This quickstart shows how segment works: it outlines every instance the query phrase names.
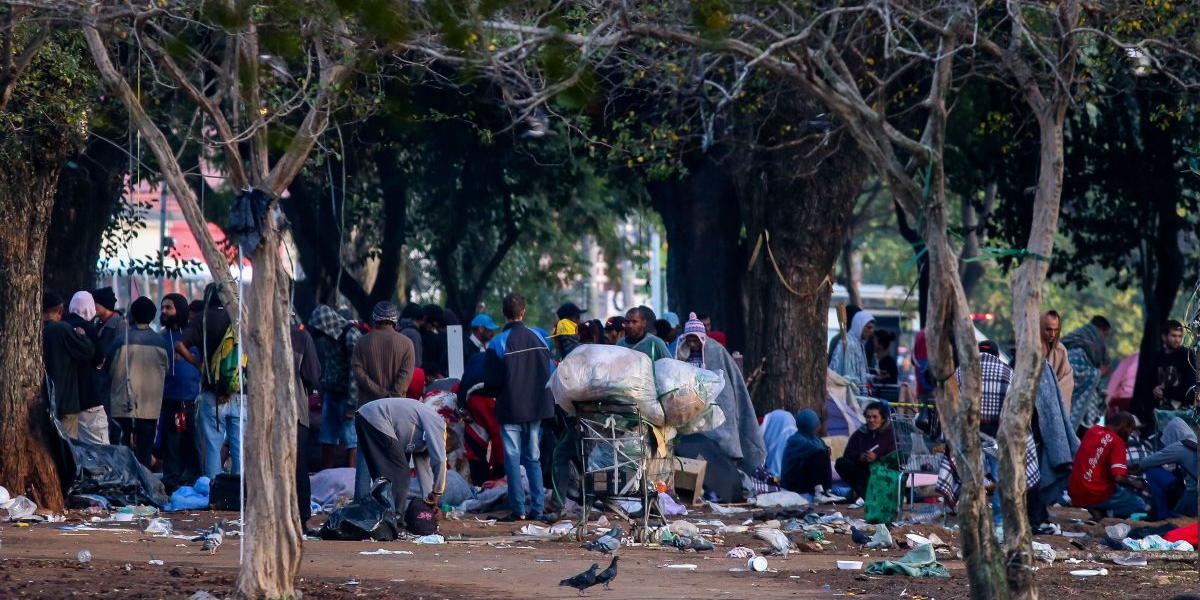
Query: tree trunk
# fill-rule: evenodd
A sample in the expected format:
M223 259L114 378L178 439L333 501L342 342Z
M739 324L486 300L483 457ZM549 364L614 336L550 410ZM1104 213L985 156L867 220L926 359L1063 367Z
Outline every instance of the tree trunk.
M909 225L907 216L898 201L894 206L896 214L898 230L902 237L911 245L915 261L917 281L917 290L919 321L921 328L927 327L928 317L929 293L930 283L929 260L925 248L925 242L921 239L921 234Z
M777 408L792 411L809 407L824 415L826 391L828 313L834 268L841 245L829 241L842 238L866 172L865 162L857 151L847 144L822 159L816 174L797 180L793 156L765 155L756 158L739 179L739 192L749 234L761 243L744 285L747 296L754 299L757 309L748 313L746 359L747 372L762 364L764 370L752 394L756 410L760 415Z
M254 276L242 321L249 365L263 367L249 371L244 432L244 455L251 458L242 464L246 494L243 559L237 585L239 595L246 598L289 598L294 596L294 579L299 570L302 553L302 537L296 500L295 462L296 458L297 395L292 355L288 298L281 283L280 236L277 224L268 218L261 244L252 254Z
M741 238L742 224L737 195L730 175L710 152L688 163L688 174L682 178L647 185L654 206L663 220L668 247L666 280L669 307L685 322L689 312L708 313L717 328L725 332L730 349L745 348L745 315L742 286L746 261L746 248Z
M982 210L977 210L975 204L967 197L962 197L962 219L965 232L962 252L961 256L964 260L960 266L963 289L968 299L972 297L973 289L985 272L984 262L977 260L966 262L965 259L979 257L986 242L986 234L984 221L989 215L997 194L997 182L991 182L986 187Z
M855 306L864 307L860 292L861 276L861 270L857 254L857 247L854 230L850 230L844 235L841 250L841 271L839 279L841 284L846 290L848 303Z
M16 153L0 152L0 156L8 157L0 171L0 237L0 374L0 481L13 495L26 494L41 509L56 512L64 509L63 492L56 460L61 448L42 394L43 373L41 305L42 293L42 273L51 209L66 147L46 148L35 144L21 152L31 160L14 160Z
M120 200L128 163L126 155L107 141L93 138L84 150L76 155L63 171L58 182L50 223L43 276L45 289L68 295L79 290L93 289L97 275L96 269L103 235Z

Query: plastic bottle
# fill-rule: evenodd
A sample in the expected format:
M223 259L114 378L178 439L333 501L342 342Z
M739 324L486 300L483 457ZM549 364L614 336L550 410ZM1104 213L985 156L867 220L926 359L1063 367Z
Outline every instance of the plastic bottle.
M89 563L92 559L92 554L89 550L85 549L77 552L77 558L78 562L85 564Z

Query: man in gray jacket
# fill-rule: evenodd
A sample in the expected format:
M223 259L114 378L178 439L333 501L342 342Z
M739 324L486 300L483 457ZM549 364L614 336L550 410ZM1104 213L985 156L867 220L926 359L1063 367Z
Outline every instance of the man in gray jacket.
M1197 435L1183 419L1176 417L1165 427L1161 436L1162 449L1145 458L1133 461L1130 467L1134 470L1144 474L1151 492L1157 519L1171 518L1173 513L1194 518L1197 514L1197 478L1198 474ZM1184 491L1172 507L1168 491L1171 481L1181 477L1184 484ZM1161 467L1174 464L1175 472L1170 472Z
M360 407L355 417L355 424L360 454L363 458L372 481L386 477L392 484L392 495L397 516L402 526L408 503L408 494L410 478L409 463L411 458L416 467L426 502L436 507L446 485L446 422L435 409L417 400L393 397L371 401Z

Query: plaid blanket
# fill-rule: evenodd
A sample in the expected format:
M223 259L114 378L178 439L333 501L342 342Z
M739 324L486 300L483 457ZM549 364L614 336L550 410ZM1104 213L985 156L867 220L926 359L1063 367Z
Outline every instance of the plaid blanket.
M1099 369L1093 365L1084 349L1080 348L1073 348L1068 350L1068 358L1073 372L1074 388L1070 404L1072 426L1077 430L1081 427L1086 429L1097 423L1105 410L1104 399L1100 393L1101 378Z
M948 447L941 458L938 473L938 478L935 488L938 494L944 498L951 509L955 507L961 491L961 481L958 475ZM1026 437L1025 464L1025 472L1027 480L1027 490L1036 489L1040 484L1041 477L1036 443L1032 435Z

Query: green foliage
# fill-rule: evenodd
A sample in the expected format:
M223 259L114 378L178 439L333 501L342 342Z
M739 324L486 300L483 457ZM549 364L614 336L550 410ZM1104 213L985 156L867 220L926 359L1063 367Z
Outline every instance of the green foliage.
M65 33L53 35L42 47L17 83L6 110L0 113L0 160L27 160L31 157L61 156L66 149L80 145L86 140L90 112L95 96L97 81L89 62L84 61L86 51L81 42ZM32 33L17 24L14 47L22 49Z

